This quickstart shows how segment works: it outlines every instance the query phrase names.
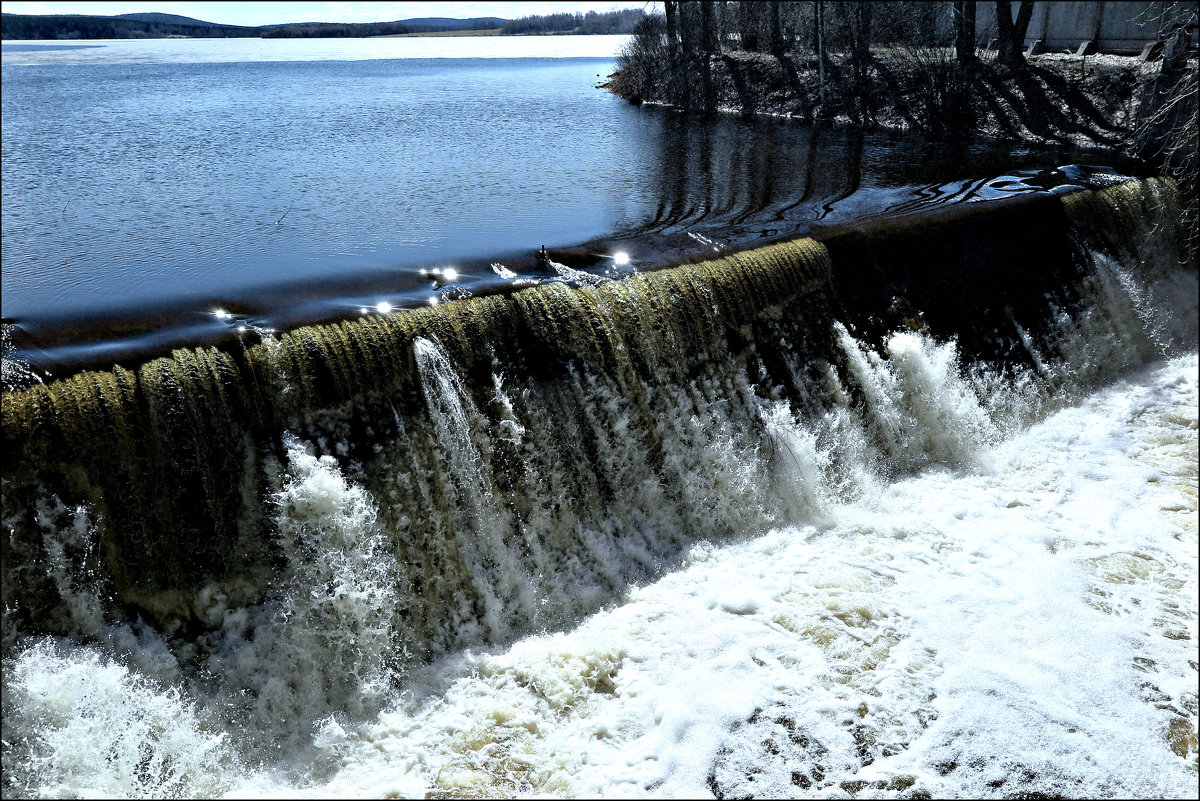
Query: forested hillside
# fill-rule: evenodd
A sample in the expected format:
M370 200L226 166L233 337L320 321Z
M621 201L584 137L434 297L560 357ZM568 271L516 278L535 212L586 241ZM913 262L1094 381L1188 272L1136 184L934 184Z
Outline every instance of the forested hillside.
M527 34L631 34L645 15L645 11L638 8L601 12L590 11L585 14L579 13L560 13L544 15L533 15L510 21L503 26L502 34L514 35Z
M530 16L515 20L492 17L461 19L428 17L394 21L361 23L304 22L252 27L223 25L165 13L135 13L112 16L75 15L25 15L4 13L0 19L0 38L7 40L68 39L118 39L184 37L195 38L244 37L281 38L329 38L385 36L402 34L501 29L503 35L572 34L630 34L645 16L643 9L626 9L607 12L565 13Z
M261 28L215 24L173 15L141 14L114 16L70 15L22 15L5 13L0 15L0 38L7 40L66 39L115 39L164 38L175 36L199 38L258 37Z

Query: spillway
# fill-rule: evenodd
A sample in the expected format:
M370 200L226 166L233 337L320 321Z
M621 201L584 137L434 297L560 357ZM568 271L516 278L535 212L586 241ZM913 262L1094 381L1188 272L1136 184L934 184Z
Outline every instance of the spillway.
M990 470L991 448L1145 366L1195 351L1196 274L1177 226L1180 196L1169 179L1148 179L1062 195L1033 195L908 218L875 221L579 289L559 283L269 335L250 333L233 346L176 350L171 356L8 391L3 396L5 745L5 794L50 794L98 780L52 745L72 720L38 712L36 682L107 675L112 710L126 705L140 722L103 763L104 793L153 795L226 793L251 768L290 770L338 732L383 714L443 659L570 629L694 560L696 547L733 547L766 533L836 525L835 505L866 502L893 484L931 473L967 475ZM612 679L593 665L582 677L592 692L617 692ZM713 766L708 791L724 794L728 750ZM189 731L193 745L173 751L162 730ZM490 792L535 792L532 785L490 785Z

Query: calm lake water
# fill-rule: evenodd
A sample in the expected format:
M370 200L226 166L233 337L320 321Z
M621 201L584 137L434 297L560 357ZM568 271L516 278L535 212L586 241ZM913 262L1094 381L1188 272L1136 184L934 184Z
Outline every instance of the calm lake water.
M562 264L611 275L616 253L629 253L631 271L862 216L1024 192L1047 177L1038 172L1081 160L1080 154L947 147L813 130L787 121L725 119L704 127L664 109L632 106L594 86L610 73L624 37L377 38L368 40L166 40L77 43L14 42L3 45L3 316L26 359L46 365L208 339L235 325L272 327L489 290L521 278L542 278L532 254L543 243ZM420 271L454 269L450 291Z

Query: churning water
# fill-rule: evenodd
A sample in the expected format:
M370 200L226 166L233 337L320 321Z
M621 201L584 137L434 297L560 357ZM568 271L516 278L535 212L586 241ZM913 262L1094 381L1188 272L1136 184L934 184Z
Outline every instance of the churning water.
M898 226L866 227L823 244L803 239L579 290L558 284L247 340L240 349L178 351L170 358L4 393L4 785L6 795L495 797L512 795L929 797L1042 795L1189 797L1197 781L1197 437L1196 270L1179 264L1176 195L1169 182L1149 180Z

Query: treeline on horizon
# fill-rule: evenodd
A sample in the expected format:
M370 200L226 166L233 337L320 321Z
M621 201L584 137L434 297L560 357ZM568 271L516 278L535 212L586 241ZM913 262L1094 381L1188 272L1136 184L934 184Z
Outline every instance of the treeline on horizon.
M408 34L470 30L499 30L502 35L572 34L630 34L647 14L641 9L626 9L607 12L567 13L530 16L515 20L488 18L465 20L460 24L432 25L416 25L402 21L367 23L295 23L255 27L223 25L214 23L135 19L122 16L0 14L0 38L7 40L62 40L162 38L177 37L202 38L255 37L268 38L359 38Z
M489 19L472 20L469 25L458 26L440 25L414 25L403 22L356 23L297 23L263 27L260 31L261 38L362 38L420 33L470 30L491 30L497 27L496 21Z
M647 14L642 8L601 12L589 11L585 14L581 13L559 13L544 15L531 15L507 22L501 29L502 35L555 34L577 34L592 35L615 34L630 34Z
M254 37L259 35L260 28L204 23L185 23L131 19L115 16L71 15L22 15L5 13L0 16L0 38L23 40L64 39L68 40L161 38L173 37L210 38Z

